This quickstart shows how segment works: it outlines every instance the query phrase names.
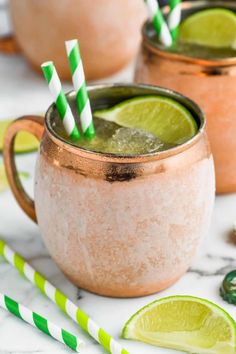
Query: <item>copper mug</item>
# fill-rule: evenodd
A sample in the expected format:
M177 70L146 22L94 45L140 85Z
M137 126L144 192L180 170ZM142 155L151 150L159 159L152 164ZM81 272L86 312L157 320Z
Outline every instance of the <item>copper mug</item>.
M197 105L188 99L172 91L151 85L105 85L89 87L89 94L93 108L108 106L135 96L151 94L172 97L191 111L199 127L198 133L188 142L166 151L136 156L123 156L93 152L77 147L57 134L52 125L57 124L58 116L54 105L50 105L44 120L36 116L25 116L13 122L6 132L4 147L4 157L7 175L13 192L18 202L27 215L38 224L45 243L52 257L63 272L73 283L82 288L103 295L119 297L129 297L147 295L161 290L171 285L189 268L202 237L208 231L214 198L214 171L212 157L205 131L205 119ZM30 132L40 140L40 150L37 158L34 196L36 201L32 201L23 189L18 176L14 160L13 146L16 135L22 130ZM75 106L75 93L68 93L70 105Z
M145 6L142 1L132 0L101 0L97 1L91 0L39 0L10 0L10 9L12 22L16 39L23 53L31 65L38 71L43 61L54 60L61 79L71 79L65 48L64 42L69 39L78 38L86 76L86 80L93 80L111 75L125 67L133 59L137 52L141 38L139 29L143 22L147 16Z
M154 84L170 88L190 97L199 104L206 114L207 124L207 131L214 159L216 172L216 187L217 193L223 193L236 192L236 175L235 171L236 161L236 141L235 137L236 127L235 113L236 109L236 57L223 59L200 59L170 52L165 50L151 39L150 35L152 31L149 21L145 23L142 33L143 37L142 46L138 57L135 76L135 82L140 83ZM182 2L182 14L183 18L191 13L208 8L225 7L236 11L236 5L235 1L201 0L203 1L186 1ZM166 15L169 9L167 6L163 11Z

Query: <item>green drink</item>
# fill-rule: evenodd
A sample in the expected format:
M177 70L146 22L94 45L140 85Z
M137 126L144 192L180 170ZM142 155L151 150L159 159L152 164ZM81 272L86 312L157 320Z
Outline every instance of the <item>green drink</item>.
M174 53L181 54L192 57L204 59L213 59L217 58L221 59L233 57L236 57L236 50L232 48L215 48L197 45L198 44L190 44L178 42L176 43L175 43L173 47L169 49L168 50Z
M212 6L212 8L205 9L199 8L197 12L191 11L193 10L183 12L182 20L176 40L171 47L165 47L161 45L152 24L147 28L150 40L157 43L158 46L167 51L195 58L206 59L220 59L236 57L236 15L233 11L223 7L216 7Z
M164 143L157 137L147 131L141 129L129 128L123 127L113 122L106 121L100 118L94 117L94 123L96 131L96 136L93 140L89 140L83 137L77 144L80 147L93 151L101 152L105 153L126 154L145 154L151 152L156 152L170 147L170 145Z
M134 97L127 100L123 100L117 104L99 109L95 106L93 112L93 119L96 132L96 137L91 140L81 136L80 140L75 143L78 147L97 152L127 155L135 155L153 153L166 150L184 143L195 135L198 130L198 126L190 111L173 99L157 95L144 96ZM54 126L58 133L66 139L61 123ZM75 116L78 116L74 107L72 107ZM79 117L77 117L77 122L79 121Z

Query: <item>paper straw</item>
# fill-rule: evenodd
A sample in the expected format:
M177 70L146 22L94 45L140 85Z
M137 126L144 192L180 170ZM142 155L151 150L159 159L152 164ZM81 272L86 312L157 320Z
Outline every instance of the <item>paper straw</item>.
M20 304L11 298L4 294L0 294L0 306L17 317L19 318L53 338L66 345L75 351L79 353L79 348L82 343L78 338L67 331L59 327L40 315L30 310L21 304Z
M62 86L60 80L53 62L49 61L42 64L41 66L50 91L57 108L60 117L64 126L66 132L69 137L74 141L79 140L80 136L77 126L70 107L68 103L65 95L62 89Z
M37 287L49 298L63 311L73 320L77 323L92 337L99 343L109 352L113 354L130 354L127 350L121 347L119 343L115 341L112 337L96 324L91 318L64 295L61 291L56 288L39 273L32 268L20 255L16 253L2 240L0 240L0 254L21 273L33 284Z
M178 32L179 27L181 20L181 0L171 0L169 1L170 7L170 12L168 18L168 24L173 41L174 40L176 39Z
M166 23L160 8L157 0L144 0L149 10L150 14L151 15L154 28L161 43L168 47L172 45L172 38L168 27Z
M92 115L90 103L87 92L85 78L84 74L83 65L81 58L78 41L74 39L65 42L68 59L73 83L74 89L76 93L76 103L81 122L82 129L83 133L87 138L91 139L95 136L95 132Z

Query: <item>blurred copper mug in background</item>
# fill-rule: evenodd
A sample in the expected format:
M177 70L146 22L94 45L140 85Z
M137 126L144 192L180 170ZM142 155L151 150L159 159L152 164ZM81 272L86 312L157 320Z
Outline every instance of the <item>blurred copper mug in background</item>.
M197 102L206 113L207 125L207 130L213 154L216 171L216 188L218 193L236 192L236 101L236 58L218 59L215 60L199 59L182 55L168 52L162 49L151 38L152 29L150 23L147 22L143 28L143 41L136 68L135 81L139 83L144 83L155 84L176 90L190 97ZM236 1L188 1L182 3L183 17L192 12L198 11L201 9L213 7L225 7L236 10ZM165 8L166 14L169 8Z
M16 42L15 42L14 38L11 33L12 31L10 17L8 5L8 0L0 0L0 53L9 54L13 54L17 53L19 49Z
M142 0L70 0L39 0L11 0L10 5L11 15L16 38L24 54L32 65L39 71L42 62L49 60L54 60L61 78L66 79L70 79L69 69L66 56L64 41L69 39L78 38L80 45L87 80L88 79L95 79L107 76L119 70L129 62L135 55L138 49L139 42L141 38L140 33L140 27L146 16L146 10Z

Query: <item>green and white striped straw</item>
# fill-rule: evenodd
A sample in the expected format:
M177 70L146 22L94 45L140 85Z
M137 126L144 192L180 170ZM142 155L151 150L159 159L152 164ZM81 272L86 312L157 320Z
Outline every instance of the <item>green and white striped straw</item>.
M44 75L49 87L52 96L57 108L60 117L64 126L66 132L69 137L74 141L78 141L80 138L80 134L78 130L77 126L70 107L68 103L65 95L63 91L61 83L55 67L52 61L42 63L41 67L43 71Z
M174 40L176 39L178 32L179 27L181 20L181 0L171 0L169 1L170 7L170 12L168 18L168 24L173 41Z
M168 47L172 45L172 38L168 27L166 23L161 10L159 6L159 4L157 0L144 0L149 10L150 14L151 15L154 28L161 43Z
M67 331L59 327L40 315L32 311L25 307L6 295L0 293L0 306L17 317L19 318L53 338L66 345L75 351L79 353L79 348L82 343L78 338Z
M121 347L119 343L115 341L112 337L101 328L82 310L78 307L70 300L59 290L56 288L39 273L32 268L20 255L16 253L2 240L0 240L0 254L22 274L32 283L37 287L49 298L63 311L73 320L78 324L92 337L99 343L109 352L113 354L130 354L127 350Z
M84 74L83 65L80 53L78 41L74 39L65 42L68 59L73 83L74 89L76 93L76 103L81 122L82 129L83 133L87 138L92 139L95 135L95 131L93 123L93 119L91 109L89 98L87 92L86 83Z

